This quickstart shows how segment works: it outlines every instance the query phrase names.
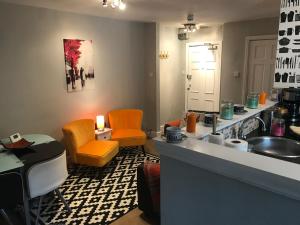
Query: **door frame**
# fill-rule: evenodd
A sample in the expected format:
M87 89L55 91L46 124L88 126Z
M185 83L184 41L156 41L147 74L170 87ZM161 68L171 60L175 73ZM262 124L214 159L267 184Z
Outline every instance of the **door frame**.
M189 73L189 48L195 46L211 44L214 45L218 45L219 51L220 51L219 55L219 59L217 64L215 65L219 67L220 73L220 85L219 102L219 106L220 104L221 84L221 77L222 73L221 68L222 62L221 64L222 56L222 41L202 41L200 42L192 42L186 43L186 53L185 78L185 91L184 89L185 97L185 111L187 112L188 97L187 92L188 85L187 76Z
M249 65L248 67L249 59L250 47L250 43L251 41L264 40L277 40L279 36L275 35L259 35L257 36L247 36L245 39L245 47L244 66L242 80L242 104L245 104L247 91L248 77L248 73Z

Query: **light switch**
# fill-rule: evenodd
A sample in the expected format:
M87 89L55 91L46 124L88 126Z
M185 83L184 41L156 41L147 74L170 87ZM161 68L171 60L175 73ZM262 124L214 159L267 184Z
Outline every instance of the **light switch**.
M236 78L240 77L240 72L238 71L234 71L233 74L234 77Z

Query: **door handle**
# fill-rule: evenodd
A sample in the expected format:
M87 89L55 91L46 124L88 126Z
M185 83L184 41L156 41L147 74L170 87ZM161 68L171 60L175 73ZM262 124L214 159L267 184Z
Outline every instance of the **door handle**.
M191 98L191 100L199 101L198 100L200 99L195 98Z
M199 91L191 91L191 93L199 93Z

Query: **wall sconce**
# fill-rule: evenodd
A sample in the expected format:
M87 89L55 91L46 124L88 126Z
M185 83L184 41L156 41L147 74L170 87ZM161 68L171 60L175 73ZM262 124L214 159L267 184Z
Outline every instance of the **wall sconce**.
M104 129L105 124L104 117L103 115L98 115L96 118L97 128L99 131L103 131Z
M169 58L169 54L168 51L161 51L159 55L159 58L162 59L168 59Z

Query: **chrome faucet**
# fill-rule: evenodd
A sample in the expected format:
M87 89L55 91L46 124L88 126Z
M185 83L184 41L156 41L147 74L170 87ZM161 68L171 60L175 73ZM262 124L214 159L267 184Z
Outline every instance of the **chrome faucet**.
M246 121L250 120L251 119L256 119L261 122L263 126L262 129L263 132L266 132L267 128L266 130L266 125L264 121L258 116L254 117L250 117L250 118L243 121L242 122L239 128L238 133L238 138L241 139L246 139L246 135L244 134L243 129L245 122Z

